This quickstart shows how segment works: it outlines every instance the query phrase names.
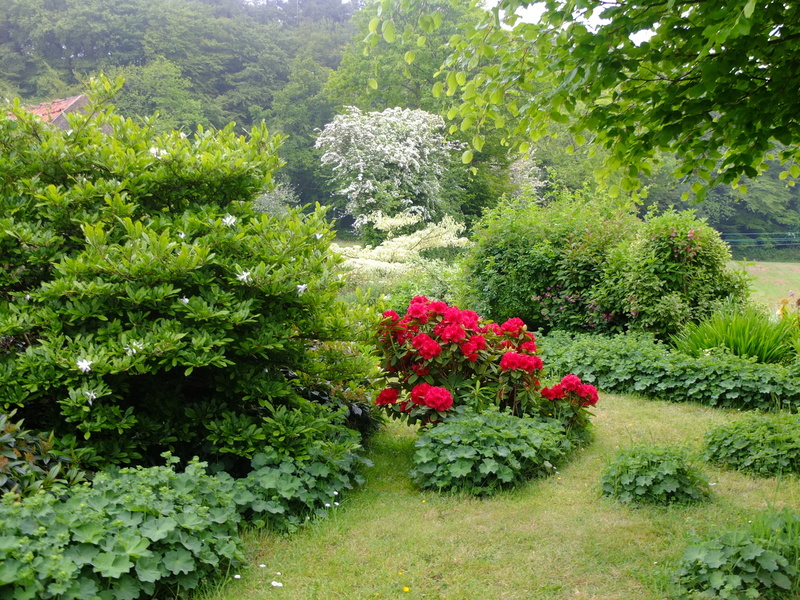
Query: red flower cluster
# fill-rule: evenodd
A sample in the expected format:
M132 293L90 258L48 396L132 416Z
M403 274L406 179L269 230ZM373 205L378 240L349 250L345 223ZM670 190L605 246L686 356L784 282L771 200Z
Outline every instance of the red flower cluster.
M598 401L598 394L595 386L588 384L583 384L579 378L573 374L569 374L562 378L561 383L549 388L543 388L541 391L542 396L551 400L557 400L561 399L574 400L581 406L594 406Z
M502 357L500 363L500 367L502 371L517 370L523 370L531 373L536 370L543 370L543 362L539 357L531 355L521 354L514 352L506 352Z
M426 383L422 383L414 387L411 392L411 398L414 403L421 406L427 406L438 411L445 411L452 407L453 403L453 398L450 392L444 387L436 387Z
M440 355L442 350L441 345L428 335L424 333L422 333L415 336L412 341L412 346L419 351L420 356L427 360L431 359Z
M375 405L386 405L395 404L399 397L399 393L397 389L391 388L386 388L379 393L375 401Z

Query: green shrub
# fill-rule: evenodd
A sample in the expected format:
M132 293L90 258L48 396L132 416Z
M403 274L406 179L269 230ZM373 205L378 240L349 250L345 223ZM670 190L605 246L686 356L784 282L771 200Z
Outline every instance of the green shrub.
M746 530L726 532L715 538L690 547L685 551L676 574L676 587L673 597L696 600L705 599L748 600L755 598L765 598L771 600L794 600L800 596L800 514L784 511L767 513L759 516Z
M297 459L285 456L273 450L257 454L251 462L252 471L244 478L237 480L237 492L234 498L241 512L256 526L266 526L275 531L294 531L307 520L317 517L324 517L339 504L343 492L363 483L364 479L359 470L365 466L371 466L371 462L358 454L352 444L344 442L337 447L319 444L311 449L307 458Z
M627 504L653 504L664 505L697 503L706 499L710 493L706 477L695 467L690 464L687 454L680 449L668 447L646 446L642 445L621 451L617 456L602 472L601 483L603 495Z
M712 313L721 301L731 297L738 301L744 300L749 292L744 272L729 270L730 251L718 232L695 217L693 211L678 212L672 209L659 216L648 215L644 225L632 241L622 243L609 253L602 280L593 299L599 310L610 322L634 329L648 331L664 338L675 333L686 323L701 320Z
M753 415L730 424L722 425L706 433L704 442L706 460L724 467L766 476L790 473L800 474L800 414L782 414L780 415Z
M595 288L600 284L608 252L621 241L631 237L639 222L627 207L616 205L609 200L564 196L546 207L517 199L502 202L483 217L474 231L474 246L468 251L463 278L466 293L463 304L471 306L486 317L499 321L514 317L521 317L531 330L557 328L581 330L606 327L606 320L596 311L592 300Z
M423 488L431 488L441 491L461 491L477 495L490 494L502 488L511 487L534 476L551 473L572 446L558 423L526 418L492 410L480 413L460 412L423 433L415 444L417 449L413 458L414 466L410 476Z
M85 474L75 466L70 464L69 458L54 450L53 446L54 436L31 432L23 428L23 421L14 422L10 420L15 414L15 410L8 414L0 414L0 493L13 492L25 496L61 485L72 485L84 480Z
M152 129L123 119L97 102L84 114L69 115L71 131L52 128L15 106L15 119L0 119L0 264L0 409L16 408L29 426L82 440L84 464L154 462L164 449L185 456L213 457L220 450L243 463L266 442L260 436L283 417L279 410L295 410L303 403L294 384L296 373L319 373L317 346L324 340L339 338L350 329L346 307L337 299L339 260L328 251L332 234L321 207L307 215L292 209L283 218L257 212L250 200L270 185L280 141L260 125L246 137L235 133L233 125L218 131L199 130L189 138L176 132L154 136ZM360 360L341 349L327 354L329 380L339 383L354 374L348 365ZM114 86L100 80L94 94L111 94ZM325 418L310 408L302 418Z
M739 306L725 306L699 323L690 323L677 334L672 337L672 341L677 350L691 356L698 357L715 348L724 348L736 356L753 357L763 363L781 363L790 361L797 356L794 346L795 339L800 337L800 330L796 330L791 320L773 321L767 313L753 305Z
M0 596L17 600L57 598L64 600L72 599L129 600L161 593L172 596L176 591L196 588L202 578L241 560L237 527L240 519L234 499L234 480L213 477L206 473L204 463L190 462L183 473L174 472L174 457L168 467L132 468L99 473L91 486L74 486L65 501L44 492L21 500L11 493L4 497L0 512Z
M695 358L676 352L671 352L666 345L654 341L650 334L630 334L611 337L551 332L538 340L542 356L547 362L551 374L573 373L583 380L609 392L635 394L673 401L690 401L715 406L733 407L768 411L781 409L796 410L800 405L800 359L787 365L765 364L723 353L713 353Z

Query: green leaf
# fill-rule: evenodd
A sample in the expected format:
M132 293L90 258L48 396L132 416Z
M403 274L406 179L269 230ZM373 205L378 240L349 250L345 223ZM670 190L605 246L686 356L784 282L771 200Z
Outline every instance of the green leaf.
M471 150L468 150L464 151L461 158L461 162L464 164L468 164L472 161L473 157L473 153Z
M382 33L384 40L388 43L393 43L395 40L395 26L392 20L384 21L382 27Z
M169 574L164 570L163 572L160 558L155 556L147 556L137 560L135 567L136 574L141 581L150 582L155 582Z
M191 553L184 549L180 548L168 552L164 555L163 564L170 572L176 575L183 573L187 574L191 572L195 569L195 562Z
M414 51L413 50L409 50L404 54L404 59L406 63L411 64L414 62L416 55Z
M368 86L372 89L377 89L378 87L378 83L376 79L371 77L368 81Z
M95 567L95 571L105 577L115 579L120 577L123 573L127 573L134 565L126 555L122 555L115 552L102 552L95 557L91 564Z

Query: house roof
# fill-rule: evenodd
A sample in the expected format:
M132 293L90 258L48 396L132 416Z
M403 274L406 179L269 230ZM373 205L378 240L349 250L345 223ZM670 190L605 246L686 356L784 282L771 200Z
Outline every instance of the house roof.
M62 114L70 112L82 106L85 99L85 94L64 99L56 99L26 109L30 112L40 117L46 122L51 123Z

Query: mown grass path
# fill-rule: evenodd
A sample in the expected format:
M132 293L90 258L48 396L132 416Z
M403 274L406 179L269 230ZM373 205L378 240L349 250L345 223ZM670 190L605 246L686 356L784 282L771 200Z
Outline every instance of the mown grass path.
M585 599L654 600L668 597L665 586L675 563L694 535L705 536L746 523L753 513L768 507L800 506L800 483L797 478L757 479L701 466L714 484L714 499L706 505L688 508L628 508L598 496L600 470L619 448L641 441L657 444L683 444L698 450L706 429L740 417L741 413L693 405L658 402L622 396L602 395L595 416L595 441L550 477L486 500L417 491L408 477L415 434L410 428L392 425L376 437L368 450L376 465L369 471L367 485L345 497L334 515L289 538L255 532L247 537L249 565L240 571L242 579L232 580L203 600L254 600L272 598L302 600L422 598L456 600L516 600ZM283 587L273 587L271 581L283 582Z

